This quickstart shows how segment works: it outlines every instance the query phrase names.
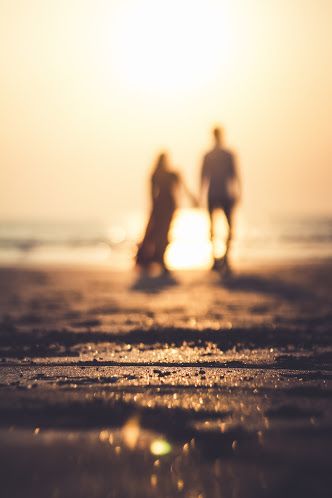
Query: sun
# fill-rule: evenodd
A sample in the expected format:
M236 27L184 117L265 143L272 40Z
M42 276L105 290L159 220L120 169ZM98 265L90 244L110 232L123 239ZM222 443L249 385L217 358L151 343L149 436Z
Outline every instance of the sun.
M171 270L186 269L206 269L212 264L212 250L209 238L209 228L208 215L203 210L195 209L179 209L172 224L170 232L170 244L167 249L165 257L167 265Z
M207 0L141 0L139 1L124 1L116 19L116 24L112 39L113 49L118 75L126 85L150 92L189 92L193 89L203 86L215 78L220 64L225 65L230 54L229 48L227 23L223 22L225 15L221 8L222 2Z

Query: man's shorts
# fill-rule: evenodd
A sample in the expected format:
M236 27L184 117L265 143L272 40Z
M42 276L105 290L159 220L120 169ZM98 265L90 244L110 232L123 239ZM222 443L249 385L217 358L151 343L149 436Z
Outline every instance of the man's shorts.
M218 199L208 198L208 206L209 212L211 212L217 209L220 209L224 211L227 217L230 214L235 203L234 200L230 199Z

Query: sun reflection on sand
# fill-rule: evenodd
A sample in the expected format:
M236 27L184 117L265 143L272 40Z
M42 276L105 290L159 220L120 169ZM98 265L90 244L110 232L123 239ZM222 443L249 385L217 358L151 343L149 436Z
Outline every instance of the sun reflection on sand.
M169 442L163 439L156 439L151 443L150 448L150 450L153 455L158 456L163 456L168 454L171 450L171 446Z
M133 449L136 447L138 439L139 439L140 431L139 421L138 421L137 417L132 417L134 418L129 419L126 423L122 429L122 436L126 445L131 449Z

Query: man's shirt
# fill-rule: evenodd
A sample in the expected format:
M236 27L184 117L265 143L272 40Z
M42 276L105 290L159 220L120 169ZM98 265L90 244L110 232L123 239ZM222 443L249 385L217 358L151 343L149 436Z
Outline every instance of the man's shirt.
M232 182L236 177L236 170L233 155L227 150L219 148L216 148L205 155L202 168L202 180L208 182L208 196L209 200L214 200L222 202L227 202L231 200L230 186Z

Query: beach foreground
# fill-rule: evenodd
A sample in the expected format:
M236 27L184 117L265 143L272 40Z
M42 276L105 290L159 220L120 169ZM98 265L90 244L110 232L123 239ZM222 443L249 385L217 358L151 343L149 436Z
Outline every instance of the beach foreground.
M186 272L163 278L141 278L133 273L117 273L99 269L24 269L4 268L0 270L0 312L1 384L0 388L1 438L1 496L6 497L189 497L211 498L308 497L330 497L332 486L332 384L331 297L332 261L315 263L272 265L239 270L226 280L207 272Z

